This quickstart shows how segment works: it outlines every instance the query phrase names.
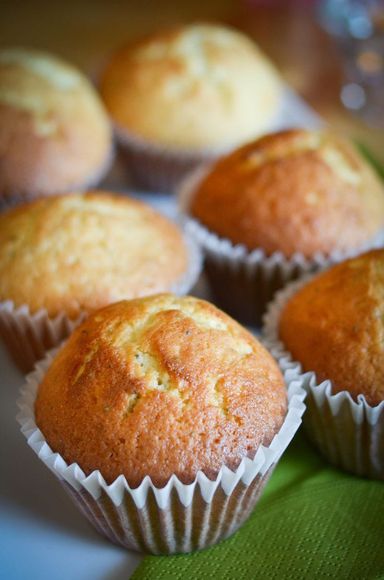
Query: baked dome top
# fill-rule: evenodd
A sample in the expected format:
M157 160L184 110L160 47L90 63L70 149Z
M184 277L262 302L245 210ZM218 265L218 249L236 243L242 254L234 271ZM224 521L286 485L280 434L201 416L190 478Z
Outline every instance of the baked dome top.
M222 149L242 143L259 134L269 125L278 108L281 88L278 77L272 66L250 39L235 30L223 26L208 24L190 24L153 34L129 44L114 55L103 73L100 85L101 95L117 127L153 143L179 149L196 150L215 148Z
M85 194L75 193L41 199L10 210L0 215L0 301L12 300L16 306L28 305L32 313L44 307L52 317L63 311L73 319L83 310L90 311L115 301L172 289L181 279L188 268L188 251L181 232L177 226L142 202L126 197L98 191L92 191Z
M296 129L271 134L246 145L219 160L202 180L194 194L190 207L191 214L212 231L236 244L243 244L250 250L262 248L268 255L280 250L287 257L298 252L310 258L317 252L328 254L335 250L350 250L363 245L376 235L384 223L384 188L377 175L352 145L329 132L311 131Z
M315 371L318 381L331 379L333 392L348 390L355 400L362 393L369 403L374 405L384 400L384 352L383 348L384 330L384 250L375 250L339 264L319 275L299 290L288 302L282 312L279 332L282 340L294 359L301 363L305 371Z
M43 195L62 192L92 184L105 171L111 155L112 139L110 123L103 105L95 90L85 76L77 69L57 57L34 49L14 48L2 48L0 52L0 151L1 161L0 184L0 196L19 195Z
M246 455L252 458L260 444L269 444L281 425L286 414L287 398L283 378L273 358L256 339L229 317L209 303L193 298L164 294L114 304L94 313L76 329L54 360L40 386L35 406L37 423L52 449L60 453L68 463L77 462L87 474L98 468L108 483L123 473L131 486L137 486L147 474L157 486L163 486L173 473L186 483L191 482L199 469L209 477L215 477L223 463L234 469Z

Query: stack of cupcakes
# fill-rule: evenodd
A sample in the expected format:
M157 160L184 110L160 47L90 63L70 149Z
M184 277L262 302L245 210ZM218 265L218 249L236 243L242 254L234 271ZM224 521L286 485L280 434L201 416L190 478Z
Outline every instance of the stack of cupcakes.
M307 428L313 439L332 461L360 474L384 477L384 392L381 386L381 291L384 257L380 250L340 264L298 291L290 286L272 307L266 321L266 342L277 362L258 340L226 314L209 303L187 296L199 276L204 255L208 281L215 301L244 324L257 325L276 291L292 280L324 268L380 243L384 217L384 187L352 145L326 131L289 130L260 137L277 120L283 88L276 72L253 43L238 32L219 26L198 24L151 35L124 48L109 61L99 82L103 104L82 74L56 58L32 50L0 50L0 143L5 143L4 169L0 181L0 198L4 211L0 216L0 334L17 364L26 372L40 359L21 393L19 421L29 444L57 477L96 530L121 546L154 554L184 552L204 548L232 534L249 515L276 464L299 427L308 399ZM185 225L184 231L142 202L100 190L86 190L103 176L111 160L112 136L107 111L133 178L140 187L169 192L183 178L178 198Z

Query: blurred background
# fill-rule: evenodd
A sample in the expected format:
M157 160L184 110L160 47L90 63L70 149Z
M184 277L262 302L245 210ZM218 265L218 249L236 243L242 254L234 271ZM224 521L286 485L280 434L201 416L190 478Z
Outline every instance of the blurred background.
M248 33L274 62L284 79L328 122L366 147L378 162L384 163L384 0L140 0L121 1L113 0L67 0L63 3L46 0L2 0L1 5L0 32L0 46L17 45L43 48L67 58L95 78L107 56L117 47L130 38L171 24L203 20L215 20L232 25Z

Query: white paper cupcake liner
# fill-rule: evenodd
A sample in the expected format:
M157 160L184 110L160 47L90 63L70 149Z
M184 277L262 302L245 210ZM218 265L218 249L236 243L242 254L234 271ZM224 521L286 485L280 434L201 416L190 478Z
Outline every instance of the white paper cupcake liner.
M370 249L382 246L384 242L384 231L379 232L377 236L358 248L347 251L334 251L327 255L319 252L308 258L298 252L288 258L279 251L267 256L262 248L250 251L243 245L235 245L228 239L222 238L210 231L197 220L189 215L190 202L194 192L212 166L199 167L181 185L178 193L179 205L186 231L194 238L201 247L205 256L205 271L216 303L230 314L244 323L251 325L259 325L267 305L272 299L275 293L289 282L320 270Z
M43 358L46 352L61 343L83 319L84 314L73 320L69 319L64 312L54 318L50 318L46 310L42 309L35 313L31 314L27 305L16 307L12 301L0 302L0 335L16 365L25 373L33 369L35 362Z
M173 193L178 183L192 170L201 164L215 159L225 152L225 150L187 151L173 149L147 142L139 137L117 127L115 131L121 154L130 176L133 187L139 190L149 191L159 193Z
M64 312L58 314L55 318L51 318L45 309L40 309L37 313L31 314L27 305L16 307L11 300L0 302L0 335L15 363L24 373L29 372L33 369L35 362L43 358L46 352L62 342L86 316L86 312L82 312L75 320L70 319ZM185 234L184 238L188 253L188 268L184 275L168 290L180 296L189 292L198 280L202 266L202 257L201 252L197 244L189 235Z
M282 310L289 299L300 288L307 283L311 277L292 284L277 294L276 298L270 305L264 319L264 343L278 362L283 373L289 370L291 380L300 382L307 393L306 403L307 407L303 422L306 432L319 450L331 463L355 474L375 478L384 479L384 401L376 406L370 406L363 395L359 395L355 402L348 391L342 391L332 395L332 381L328 380L318 383L314 372L303 373L299 362L294 361L279 338L279 322Z
M289 381L287 414L282 426L269 446L259 446L254 459L244 458L236 470L232 471L223 465L214 481L209 479L200 471L192 484L184 484L174 475L163 489L156 487L148 476L134 489L129 486L125 477L121 475L111 485L107 484L99 470L86 476L79 465L75 463L68 465L60 454L51 449L35 423L34 404L39 385L57 350L48 353L45 359L36 365L35 371L28 376L18 403L20 411L18 417L21 429L29 444L39 457L61 482L84 514L100 533L106 536L112 541L129 549L157 554L185 552L202 549L234 533L251 512L261 491L280 457L290 442L300 425L305 406L303 402L305 393L299 381Z

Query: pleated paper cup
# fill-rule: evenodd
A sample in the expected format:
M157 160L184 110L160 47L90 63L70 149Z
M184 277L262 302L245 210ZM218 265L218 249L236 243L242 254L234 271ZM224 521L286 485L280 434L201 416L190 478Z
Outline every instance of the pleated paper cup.
M267 255L261 247L250 252L244 245L235 245L228 239L220 237L208 229L190 215L189 210L192 197L203 178L210 172L212 166L205 166L192 173L180 186L178 194L180 211L183 217L186 231L193 237L202 248L205 258L205 272L216 304L235 318L248 325L260 325L267 305L272 299L276 292L290 282L339 262L373 248L382 246L384 242L384 232L380 232L377 236L358 248L348 251L334 251L329 254L317 253L309 258L298 252L287 258L280 251Z
M17 308L12 301L0 302L0 335L11 357L20 370L25 373L33 369L35 362L43 358L46 352L62 342L82 320L82 316L74 320L69 319L64 312L51 319L46 310L42 309L32 314L26 304Z
M81 511L98 531L113 542L128 549L156 554L184 553L205 548L233 534L251 513L262 490L280 457L290 442L300 425L305 406L303 402L305 393L299 381L289 381L287 414L283 424L269 446L259 446L254 459L244 458L235 472L223 465L215 480L210 480L200 470L192 484L184 484L174 474L164 488L158 488L146 476L138 488L131 488L122 474L109 486L99 471L95 471L87 476L76 462L69 466L61 455L51 449L35 423L34 404L39 386L58 349L47 354L45 359L36 365L35 371L28 376L18 403L20 411L18 417L22 432L33 450L59 480Z
M291 380L298 381L307 392L306 404L307 408L303 421L305 431L318 449L332 464L357 475L380 479L384 479L384 401L372 407L361 393L355 401L347 390L333 393L332 380L326 380L319 383L314 372L303 372L299 362L293 360L291 355L279 338L279 322L282 310L292 295L300 288L307 283L310 278L292 284L277 294L264 319L264 343L276 360L283 372L289 371Z
M77 325L88 315L84 310L76 319L70 319L64 311L52 319L44 308L35 313L30 312L28 305L17 307L11 300L0 302L0 336L13 360L23 373L29 372L33 369L35 362L42 359L47 351L59 345L64 339L68 337ZM189 292L198 280L202 266L202 257L200 249L194 240L188 235L184 235L189 257L187 272L168 290L179 295L183 295Z
M148 142L139 137L119 128L115 128L116 137L120 147L120 155L128 170L133 187L140 190L162 193L174 193L176 187L185 176L201 164L214 160L227 150L178 150Z

